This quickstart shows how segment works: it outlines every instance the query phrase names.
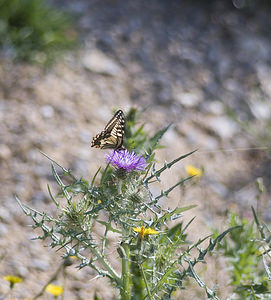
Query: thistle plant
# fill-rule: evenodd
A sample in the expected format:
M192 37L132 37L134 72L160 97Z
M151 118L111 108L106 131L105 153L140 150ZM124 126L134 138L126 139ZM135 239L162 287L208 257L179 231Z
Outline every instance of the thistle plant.
M169 126L157 132L154 136L150 137L144 132L144 126L136 128L136 109L131 109L127 115L126 140L124 145L128 150L111 151L105 154L104 168L100 167L94 175L90 182L82 178L76 178L69 169L65 168L47 156L51 161L52 173L59 187L58 196L54 197L52 191L48 188L50 197L55 204L58 212L56 217L51 216L47 213L41 212L24 204L17 198L19 204L23 210L34 222L33 228L40 228L43 233L38 239L50 239L52 247L65 249L64 258L75 256L80 260L79 268L92 268L96 273L96 277L107 277L111 283L118 291L119 298L123 300L134 299L171 299L172 295L176 290L185 288L185 279L193 278L203 290L209 299L219 299L216 293L216 288L209 288L200 278L194 268L196 264L205 263L204 259L208 252L212 252L217 244L221 241L226 234L236 227L231 228L218 235L214 240L209 237L202 238L192 244L187 239L188 227L194 219L185 224L182 218L184 212L193 208L195 205L170 209L162 207L159 203L160 198L167 198L170 192L192 177L179 180L173 185L155 197L152 192L152 186L154 182L160 182L160 175L194 152L182 155L168 163L165 162L161 168L156 169L155 152L159 147L159 142ZM108 253L107 248L111 246L108 237L109 232L116 234L116 243L121 273L112 267ZM95 234L94 224L103 228L103 236L99 239ZM201 245L205 240L210 240L207 247L201 249Z

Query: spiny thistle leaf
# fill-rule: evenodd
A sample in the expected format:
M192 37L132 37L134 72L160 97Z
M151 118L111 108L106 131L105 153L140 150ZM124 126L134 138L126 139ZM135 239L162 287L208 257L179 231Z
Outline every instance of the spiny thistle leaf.
M165 163L164 166L157 171L155 171L152 175L145 179L143 183L147 184L151 179L155 177L158 178L159 178L160 174L167 169L171 168L172 166L181 160L192 154L198 150L195 150L187 154L181 156L174 160L169 163Z
M154 225L159 224L161 224L170 219L175 215L178 215L185 211L189 210L197 206L198 205L191 205L189 206L180 208L176 208L173 210L165 213L154 222Z
M61 180L55 169L54 164L51 164L52 172L55 179L59 186L60 186L61 190L63 193L69 204L70 200L71 202L71 197L67 191L66 192L66 187Z
M258 229L260 233L262 239L265 239L266 238L265 235L263 226L261 225L259 221L256 213L254 208L252 207L251 207L253 214L254 219Z
M60 205L59 204L53 196L50 188L49 184L47 184L47 188L50 196L53 201L57 207L58 208L60 208Z
M215 292L208 288L205 283L201 280L195 271L193 267L193 265L189 259L186 259L189 265L189 269L187 270L187 274L191 277L195 279L199 286L205 290L208 297L208 299L212 299L219 300L219 299L215 294Z
M184 182L189 180L195 176L191 176L186 178L185 178L181 180L167 190L165 191L161 191L160 195L155 198L157 200L158 200L163 197L168 197L168 194L174 189L178 186L183 184Z
M168 130L172 124L170 124L164 128L160 130L151 138L150 139L150 145L145 151L146 155L145 157L148 162L151 162L152 160L152 155L155 149L157 149L159 147L159 143L163 136ZM161 149L161 146L160 147Z
M206 250L210 252L213 251L214 247L225 237L225 235L232 231L236 229L240 228L242 227L238 225L230 228L229 228L217 236L214 240L210 240L210 243L207 249Z

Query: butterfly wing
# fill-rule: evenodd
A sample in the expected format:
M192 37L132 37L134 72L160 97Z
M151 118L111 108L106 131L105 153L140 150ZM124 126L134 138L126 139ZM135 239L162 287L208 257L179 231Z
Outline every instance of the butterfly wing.
M124 148L123 147L123 139L125 127L125 121L124 114L122 110L118 110L113 117L107 124L102 132L96 135L93 139L90 147L94 147L102 149L112 149L116 150Z

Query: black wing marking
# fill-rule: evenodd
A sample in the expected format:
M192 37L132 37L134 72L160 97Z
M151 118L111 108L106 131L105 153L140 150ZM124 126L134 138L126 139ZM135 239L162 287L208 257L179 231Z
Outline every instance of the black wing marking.
M102 149L112 149L116 150L120 149L124 149L123 144L123 139L125 127L125 121L124 114L122 110L118 110L113 117L107 124L102 132L96 135L93 139L91 143L91 147L94 147Z

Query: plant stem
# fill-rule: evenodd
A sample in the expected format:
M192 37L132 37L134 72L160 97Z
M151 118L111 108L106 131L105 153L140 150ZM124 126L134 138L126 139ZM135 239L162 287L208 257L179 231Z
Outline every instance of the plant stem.
M127 244L123 244L122 247L124 251L124 255L122 258L122 279L121 296L121 300L127 300L131 299L129 281L130 283L130 269L129 258L130 254L129 247Z
M152 300L151 295L151 294L148 284L144 271L143 266L142 268L142 264L139 265L144 281L147 291L147 294L150 300Z
M130 259L130 263L131 283L131 291L132 299L135 300L140 300L144 299L144 295L146 294L145 282L144 282L141 270L139 266L138 259L138 254L134 253L132 254L131 252Z
M123 242L120 246L122 254L121 258L122 260L122 277L121 296L121 300L129 300L131 299L130 282L130 250L129 245L125 242L127 241L123 241ZM123 238L127 236L127 232L125 227L123 224L122 229L122 236Z
M94 247L89 247L90 251L97 257L97 259L103 266L107 271L110 276L117 284L121 284L121 279L120 277L113 268L103 255Z

